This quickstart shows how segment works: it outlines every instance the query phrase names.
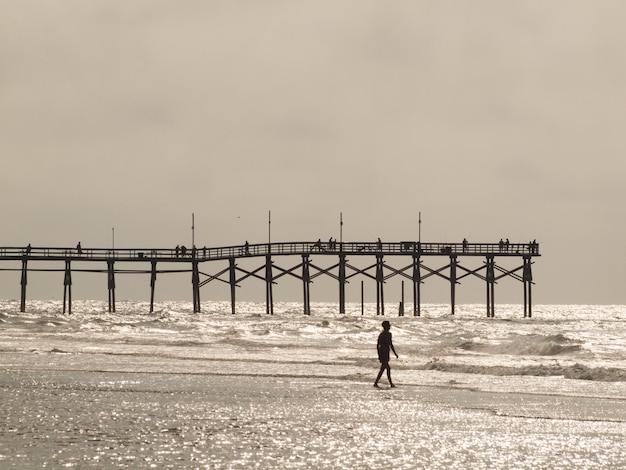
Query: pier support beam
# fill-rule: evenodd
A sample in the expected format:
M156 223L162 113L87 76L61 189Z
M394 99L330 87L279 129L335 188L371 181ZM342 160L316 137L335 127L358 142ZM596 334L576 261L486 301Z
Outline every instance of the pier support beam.
M273 315L273 282L272 265L271 254L267 254L266 257L265 279L266 281L266 313Z
M376 297L377 299L377 315L384 315L384 293L383 284L384 286L383 255L378 253L376 256L377 260L376 267L376 277L377 293Z
M524 289L524 317L532 318L532 292L531 288L532 284L532 271L531 267L532 263L530 256L525 256L524 259L523 277Z
M405 294L404 285L404 281L405 280L401 281L401 300L399 306L399 316L404 316Z
M345 314L345 306L346 300L345 295L346 273L346 258L345 254L341 253L339 255L339 302L339 313Z
M494 260L494 256L488 256L486 263L486 274L487 296L487 317L494 317L495 313L495 309L494 305L495 301L494 289L495 283Z
M413 273L412 277L413 287L413 312L414 316L421 316L421 278L420 265L421 261L419 255L413 255Z
M364 281L361 281L361 314L363 317L364 313Z
M231 313L234 314L236 313L236 263L234 257L229 257L229 283L230 287L231 307Z
M198 261L195 256L195 250L193 250L192 271L192 279L193 301L194 313L201 313L200 291L199 270L198 265Z
M20 312L24 313L26 309L26 298L27 276L27 271L28 273L27 264L28 261L25 255L22 260L21 283L21 293Z
M454 315L455 313L455 291L457 281L456 279L457 255L450 255L450 274L451 296L451 314Z
M156 286L157 270L156 271L157 261L152 259L151 264L151 270L150 289L151 287L150 296L150 313L153 313L154 309L155 287Z
M309 315L311 314L310 305L310 277L309 256L303 253L302 258L302 270L303 292L304 314Z
M71 267L71 260L66 259L65 263L64 284L63 309L63 313L71 314L72 299L71 286L72 288Z
M108 309L109 313L116 312L115 305L115 279L114 260L110 259L112 260L107 260L107 264L108 292Z

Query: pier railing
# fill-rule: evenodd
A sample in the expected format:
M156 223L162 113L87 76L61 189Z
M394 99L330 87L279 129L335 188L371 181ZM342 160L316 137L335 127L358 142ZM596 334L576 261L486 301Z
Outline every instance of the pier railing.
M410 241L394 242L312 242L285 242L237 245L222 247L204 247L192 249L182 247L172 248L99 248L35 247L0 247L0 259L15 260L27 258L34 260L67 260L104 261L108 260L123 261L146 261L150 260L180 262L195 260L202 261L272 255L329 254L369 255L377 253L384 255L400 255L415 254L433 256L465 255L470 256L518 256L523 255L540 256L538 244L534 242L526 243L430 243Z

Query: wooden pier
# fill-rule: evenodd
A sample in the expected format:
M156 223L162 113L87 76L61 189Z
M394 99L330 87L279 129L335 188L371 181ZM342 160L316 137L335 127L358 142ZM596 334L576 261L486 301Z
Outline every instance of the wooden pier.
M377 315L385 315L384 287L387 280L396 276L402 277L402 297L400 315L404 314L404 279L412 284L413 316L421 316L421 286L429 277L439 277L450 283L451 314L455 313L456 290L462 279L473 276L483 280L486 286L486 317L495 317L495 286L500 279L510 277L523 283L524 317L532 317L532 258L540 256L538 243L466 243L428 243L411 241L389 242L325 242L317 241L250 244L213 248L138 249L64 248L26 247L0 247L0 262L21 262L21 268L4 268L0 263L0 271L21 271L21 313L26 309L28 273L33 271L64 272L63 312L71 314L72 298L72 273L83 272L106 273L107 279L109 312L115 312L116 273L150 273L150 312L154 310L154 298L157 276L166 273L191 273L192 295L194 312L201 313L200 289L211 282L223 282L230 286L231 312L236 313L236 290L245 279L258 279L266 284L266 313L274 314L273 286L284 276L290 276L302 282L304 315L311 314L310 284L319 276L327 276L339 282L339 312L345 313L346 296L345 287L356 275L376 282ZM512 269L503 267L496 262L502 259L516 259L521 264ZM258 268L246 269L238 265L238 260L259 260ZM147 267L130 270L116 268L116 263L128 262ZM368 261L366 268L356 268L348 258L362 258ZM76 268L77 263L103 266L101 268ZM394 258L402 262L401 267L394 267L386 261ZM439 263L434 267L425 265L426 260ZM50 266L45 268L32 266L43 262ZM183 263L184 269L174 268L174 263ZM277 265L278 260L288 265L284 267ZM320 264L329 260L331 264L325 267ZM214 268L211 274L206 272L208 267ZM49 267L63 263L63 267Z

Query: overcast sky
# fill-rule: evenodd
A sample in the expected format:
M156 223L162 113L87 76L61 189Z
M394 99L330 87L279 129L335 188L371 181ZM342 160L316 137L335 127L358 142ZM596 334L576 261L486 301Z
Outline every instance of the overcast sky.
M349 1L66 0L58 2L0 0L0 246L64 246L109 247L114 226L116 247L168 247L191 242L191 214L195 212L195 241L201 247L266 242L268 211L272 211L272 241L326 240L339 235L339 213L344 213L343 241L395 241L417 239L419 210L422 214L422 242L497 242L501 237L516 242L539 241L542 255L534 265L535 303L626 304L625 184L626 61L625 2L613 1ZM62 297L62 275L47 275L29 283L29 297ZM0 298L19 298L19 273L0 273ZM125 297L148 298L144 280L137 289L127 277L122 283ZM106 290L74 288L75 297L106 299ZM183 279L171 297L191 298L189 279ZM467 301L483 301L484 285L474 283ZM521 302L521 286L512 281L514 296L499 301Z

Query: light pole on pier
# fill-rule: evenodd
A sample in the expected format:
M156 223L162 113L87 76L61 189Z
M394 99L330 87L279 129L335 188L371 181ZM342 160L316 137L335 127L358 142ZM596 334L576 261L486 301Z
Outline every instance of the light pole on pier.
M421 222L422 224L421 217L421 212L420 210L418 217L418 242L421 243Z
M269 252L271 245L271 210L269 210L268 213L268 252Z
M343 223L342 212L340 212L340 247L343 240L342 232L343 230Z
M195 215L196 214L192 213L192 224L191 228L192 232L192 248L195 247Z

